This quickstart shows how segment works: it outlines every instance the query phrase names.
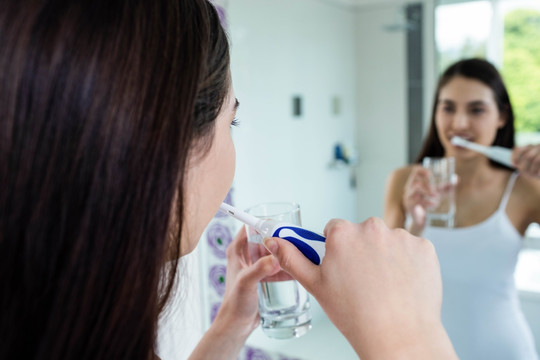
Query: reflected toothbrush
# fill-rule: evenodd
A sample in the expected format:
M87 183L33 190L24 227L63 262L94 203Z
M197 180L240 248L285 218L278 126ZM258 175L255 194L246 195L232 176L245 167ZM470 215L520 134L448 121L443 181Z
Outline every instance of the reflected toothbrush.
M267 220L258 218L225 203L220 204L220 211L242 222L255 229L263 238L274 237L278 237L287 240L297 247L306 257L316 265L320 265L325 253L325 237L319 234L307 230L289 223L272 220Z
M467 140L457 136L455 136L450 139L452 144L466 148L483 154L492 160L502 164L509 167L513 168L515 167L512 161L512 149L507 148L498 146L491 146L491 147L478 144Z

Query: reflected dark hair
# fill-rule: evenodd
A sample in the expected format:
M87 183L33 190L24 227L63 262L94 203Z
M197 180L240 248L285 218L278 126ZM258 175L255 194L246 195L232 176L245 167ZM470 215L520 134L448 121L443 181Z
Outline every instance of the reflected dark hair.
M437 133L435 120L438 101L441 89L455 77L460 76L470 79L478 80L490 88L493 92L498 109L501 115L505 117L506 121L505 125L497 131L496 137L492 145L494 145L510 148L514 148L514 115L507 89L500 74L494 66L486 60L473 58L459 61L448 67L440 77L436 90L433 103L429 130L416 161L419 164L425 156L444 157L444 149L439 138ZM490 161L493 166L507 168L503 165Z
M216 117L229 90L229 51L227 39L214 7L207 0L59 1L15 0L3 2L0 19L0 359L148 359L153 357L158 318L173 290L176 268L175 262L164 272L166 260L180 256L180 236L182 229L185 172L188 157L198 143L210 146Z

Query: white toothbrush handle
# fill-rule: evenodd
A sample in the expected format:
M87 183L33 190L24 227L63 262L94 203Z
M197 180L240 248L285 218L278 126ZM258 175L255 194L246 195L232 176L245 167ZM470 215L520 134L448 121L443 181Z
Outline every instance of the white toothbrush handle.
M494 161L498 162L509 167L513 168L515 167L513 163L512 162L512 149L496 146L490 147L487 156Z
M450 140L453 144L464 147L469 149L483 154L492 160L500 163L511 168L515 168L512 162L512 149L507 148L499 146L491 146L491 147L478 144L464 139L459 137L455 137Z

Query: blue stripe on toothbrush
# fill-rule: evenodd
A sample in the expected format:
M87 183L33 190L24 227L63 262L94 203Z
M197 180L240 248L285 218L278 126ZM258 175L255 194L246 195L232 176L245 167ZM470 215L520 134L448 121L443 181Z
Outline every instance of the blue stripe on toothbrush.
M324 257L324 248L321 250L323 253L321 254L308 244L308 242L315 242L325 243L325 238L318 234L301 228L289 226L283 226L275 230L272 236L282 238L289 241L294 245L311 261L316 265L320 265L323 255Z

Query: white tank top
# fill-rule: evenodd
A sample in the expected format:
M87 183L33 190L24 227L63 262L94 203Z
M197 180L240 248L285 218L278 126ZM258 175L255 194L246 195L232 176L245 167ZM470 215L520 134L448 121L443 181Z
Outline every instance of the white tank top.
M477 360L482 359L499 360L538 360L532 335L521 310L518 296L514 282L514 272L522 242L522 237L507 217L505 209L512 189L518 174L512 173L498 208L489 218L478 224L468 227L451 229L432 227L426 227L422 235L434 244L440 261L443 289L442 320L457 353L461 360Z

